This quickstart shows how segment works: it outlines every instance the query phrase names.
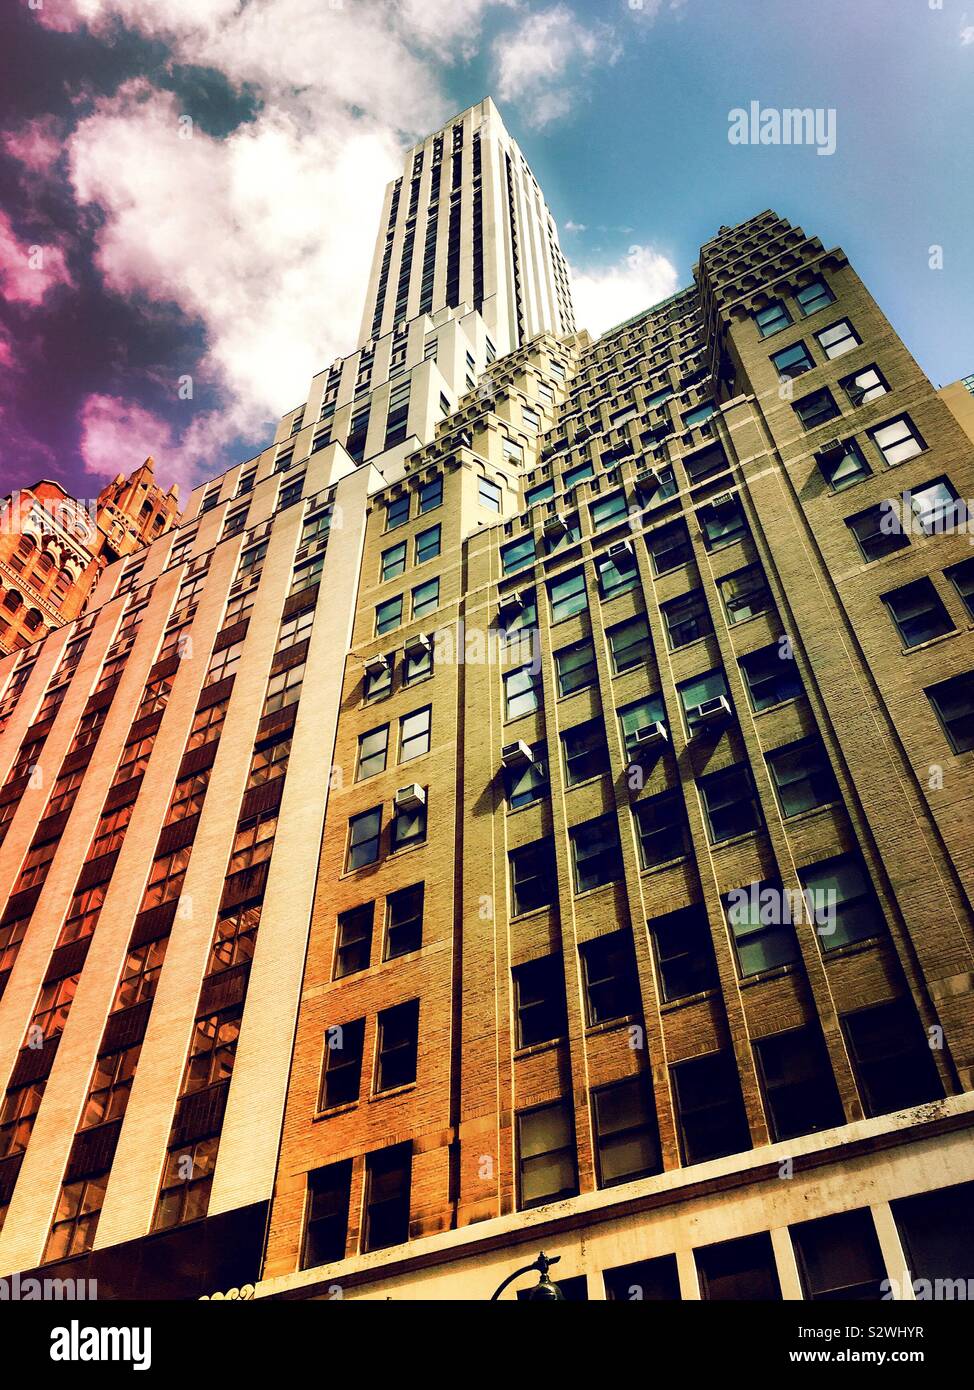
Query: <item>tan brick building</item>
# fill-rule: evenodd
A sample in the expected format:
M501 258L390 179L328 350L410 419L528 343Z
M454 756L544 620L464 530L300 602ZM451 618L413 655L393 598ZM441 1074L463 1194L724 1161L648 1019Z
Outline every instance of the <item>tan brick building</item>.
M553 278L530 321L492 286L519 284L527 263L512 248L535 244L535 290L554 257L546 209L488 102L408 152L401 190L389 189L359 349L321 374L263 454L193 493L180 531L153 544L132 586L121 563L105 574L91 615L0 666L9 828L0 855L8 896L0 924L0 1052L7 1074L0 1160L0 1273L48 1264L115 1290L193 1295L251 1279L264 1297L481 1298L544 1245L568 1298L784 1298L924 1296L924 1280L972 1278L974 1047L970 810L974 735L974 573L966 506L974 481L963 403L934 391L840 252L767 211L702 247L692 286L596 340L570 329L570 301ZM477 246L511 249L477 306ZM477 197L478 166L496 193L510 174L518 198Z

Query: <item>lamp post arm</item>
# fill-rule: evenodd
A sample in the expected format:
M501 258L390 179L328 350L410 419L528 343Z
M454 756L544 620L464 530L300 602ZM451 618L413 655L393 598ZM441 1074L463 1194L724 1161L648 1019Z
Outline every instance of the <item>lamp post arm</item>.
M538 1266L536 1261L515 1271L504 1279L491 1297L491 1301L496 1301L504 1290L515 1280L521 1276L529 1272L537 1271Z

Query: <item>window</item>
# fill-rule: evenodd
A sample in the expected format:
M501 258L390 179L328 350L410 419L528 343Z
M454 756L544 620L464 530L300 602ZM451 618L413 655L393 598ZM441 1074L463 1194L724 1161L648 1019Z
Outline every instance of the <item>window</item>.
M440 506L443 499L443 480L442 475L437 475L421 485L419 489L419 514L421 515Z
M412 1154L410 1142L365 1155L365 1224L362 1249L366 1252L386 1248L407 1241L409 1231L410 1187Z
M901 463L922 452L927 447L909 417L902 416L870 431L870 436L888 464L892 466Z
M531 759L515 766L504 768L504 775L506 794L509 810L514 810L542 799L549 791L548 772L546 758L546 746L543 742L531 746Z
M587 601L584 572L580 570L576 570L549 582L548 587L552 623L558 622L587 610Z
M534 536L529 534L501 547L500 553L502 573L508 575L534 563L536 551Z
M606 1270L603 1275L607 1301L679 1301L681 1297L676 1255L667 1255Z
M762 1233L705 1247L695 1252L702 1299L708 1300L753 1301L780 1301L782 1297L770 1234Z
M566 493L570 491L580 482L594 477L594 468L591 462L584 462L566 470L562 477L563 488Z
M789 1229L798 1265L804 1299L812 1301L872 1301L882 1299L887 1290L885 1266L871 1213L865 1208L800 1223Z
M710 552L742 539L749 534L749 527L739 498L735 496L729 500L719 504L713 503L702 509L698 514L703 534L705 549Z
M352 870L376 862L379 856L382 812L381 806L349 818L349 837L346 870Z
M753 316L760 336L766 338L772 336L788 327L792 321L785 307L781 301L775 300L765 307L755 312Z
M361 1018L348 1023L327 1028L325 1034L324 1063L319 1108L323 1110L353 1103L359 1099L361 1081L365 1020Z
M715 406L713 402L708 401L686 412L683 416L683 428L692 429L710 419L715 414Z
M604 726L600 717L561 733L564 758L566 785L570 787L609 771L609 757Z
M383 551L381 557L381 580L386 581L399 576L405 571L406 565L407 547L404 541Z
M816 927L824 949L829 950L858 941L874 938L885 933L885 919L864 865L857 854L845 854L798 870L810 916Z
M268 549L268 542L264 541L243 551L239 560L236 578L239 579L256 574L259 570ZM194 597L201 587L200 580L192 581ZM183 598L183 589L188 586L182 585L177 600L177 605L181 605ZM205 581L205 575L199 578Z
M102 813L86 858L90 860L113 852L121 846L134 809L134 802L115 810ZM194 811L187 814L195 814Z
M653 868L684 856L690 849L689 832L684 804L680 792L665 792L636 803L633 808L639 838L641 867L645 869Z
M427 581L412 589L412 618L418 618L436 609L439 604L439 577Z
M390 658L385 657L381 666L367 668L365 674L363 696L366 701L374 700L389 694L392 688L392 663Z
M376 1093L382 1092L414 1083L416 1079L419 1013L419 1000L413 1000L379 1012L378 1019Z
M160 856L153 861L140 910L144 910L179 898L189 862L192 846L190 845L171 853Z
M569 829L574 868L576 893L581 893L617 880L623 876L623 865L615 816L607 815Z
M550 556L577 543L582 538L578 511L559 518L560 526L556 533L545 536L545 553Z
M418 533L415 539L415 564L421 564L440 555L441 546L441 528L439 524Z
M596 683L597 673L593 644L588 638L554 653L558 684L559 696L566 696Z
M58 849L58 840L52 840L43 844L31 846L26 854L20 874L15 884L14 892L19 892L40 884L45 881L51 863Z
M907 494L915 518L927 535L951 533L957 524L966 522L966 504L959 500L951 484L945 479L939 479Z
M241 659L244 643L241 641L222 648L211 656L206 675L203 683L204 687L214 684L234 675Z
M553 481L549 481L526 490L525 495L525 505L530 508L542 501L550 499L554 496L555 486Z
M818 1026L794 1029L756 1040L754 1045L772 1137L777 1142L844 1124L844 1115L829 1057Z
M393 630L401 624L403 611L403 595L397 595L376 606L376 614L375 631L377 635Z
M301 500L303 493L305 478L303 474L281 485L278 497L277 507L279 511L286 510Z
M871 475L871 470L860 447L855 441L850 439L841 443L835 452L817 454L816 459L819 470L833 491L839 491Z
M789 817L838 800L840 795L834 772L824 745L820 737L816 735L778 749L765 755L782 815Z
M324 567L324 555L320 554L301 563L295 565L289 591L289 596L303 591L319 583Z
M839 357L853 350L861 344L861 340L848 320L842 320L817 333L816 337L827 358L831 360Z
M666 629L669 646L674 650L693 642L713 632L712 620L703 589L696 589L660 605L660 610Z
M593 530L597 532L619 524L627 519L628 513L625 493L621 490L590 504L590 512Z
M805 430L811 430L840 415L840 410L829 389L822 388L794 403L793 408Z
M653 946L662 1000L666 1003L688 998L717 987L718 977L707 913L703 907L693 905L664 914L647 923Z
M164 937L129 950L112 1007L113 1011L124 1009L153 997L164 961L169 938Z
M753 564L718 581L718 586L729 624L734 625L774 608L773 601L765 573L760 564Z
M523 463L523 449L518 443L506 437L502 437L502 443L504 460L506 464L510 464L519 465ZM471 381L470 385L472 388L473 384Z
M432 644L423 643L409 646L404 652L403 675L403 684L408 685L433 674L434 653Z
M386 766L389 726L385 725L358 736L358 761L356 781L365 780L383 771Z
M241 1008L237 1006L196 1020L188 1059L180 1094L185 1095L228 1080L232 1074L240 1028Z
M626 759L637 760L642 748L639 735L658 723L665 725L665 713L662 695L656 694L618 709Z
M66 1183L62 1186L50 1233L43 1253L43 1262L47 1263L90 1251L93 1247L98 1224L108 1185L109 1171L77 1181Z
M788 647L773 643L741 658L739 662L752 707L756 713L802 695L804 691L794 658L788 654Z
M591 1026L641 1014L641 999L631 933L624 929L604 935L582 944L579 948L583 969L587 1023Z
M252 959L261 913L261 905L257 904L222 913L218 916L213 938L210 957L207 968L207 975L216 974Z
M480 505L497 513L501 513L501 488L493 482L481 477L478 481L478 500ZM505 447L505 459L510 457ZM520 457L520 450L517 450L517 456ZM506 445L510 441L505 441Z
M295 703L300 699L306 663L302 662L270 676L268 683L262 714L265 715L276 712Z
M343 912L338 915L334 978L338 979L367 969L370 961L374 913L374 903L370 902Z
M519 1207L525 1209L577 1195L578 1187L574 1131L570 1107L567 1101L561 1101L517 1115Z
M970 617L974 618L974 557L950 567L943 572L953 585L962 601Z
M390 531L408 522L410 514L410 497L408 493L392 499L386 505L386 518L385 531Z
M46 1081L42 1081L7 1090L0 1108L0 1159L22 1152L27 1148L46 1085Z
M309 1172L305 1233L300 1268L307 1269L341 1260L345 1257L347 1240L352 1168L351 1160L344 1160Z
M540 672L535 670L530 666L523 666L506 673L503 678L505 697L505 718L510 721L535 711L540 707L542 686Z
M839 380L839 384L847 396L852 406L857 408L888 393L890 388L882 374L874 364Z
M564 968L561 955L551 955L515 967L512 971L514 985L517 1038L516 1046L520 1048L528 1047L566 1036L567 1026Z
M688 529L685 520L679 519L647 532L646 543L650 554L654 575L661 575L693 560L693 553Z
M57 944L60 946L89 935L93 932L106 897L108 885L107 881L94 887L77 891L73 895ZM5 956L0 951L0 968L6 968ZM0 945L4 944L2 934L9 928L0 928ZM16 929L21 925L18 921L11 925Z
M593 1123L599 1187L606 1187L652 1175L663 1170L655 1111L651 1092L643 1077L636 1077L592 1091Z
M607 630L614 673L618 674L648 662L652 654L652 648L648 625L645 616L636 616Z
M750 770L745 764L738 764L700 779L698 785L711 844L716 844L762 828L763 821Z
M399 762L402 763L429 752L431 739L431 706L427 707L400 718L399 737Z
M902 1241L907 1265L914 1277L928 1281L931 1291L937 1278L974 1280L974 1244L971 1240L971 1230L974 1223L974 1184L966 1183L891 1202L892 1213Z
M424 799L420 804L395 811L391 831L391 848L393 852L410 844L421 842L426 838L427 818L427 807Z
M834 295L828 285L821 279L817 278L796 291L795 298L804 317L808 317L834 301Z
M275 650L275 655L289 649L310 638L315 616L315 609L311 607L282 620L279 630Z
M600 598L606 602L637 587L639 583L639 576L635 557L628 542L610 548L616 553L599 556L596 561Z
M511 873L512 916L520 916L551 904L556 893L556 880L553 847L550 839L543 839L510 851L508 855Z
M910 647L929 641L943 634L954 630L954 625L931 580L924 578L882 595L882 599L905 646Z
M678 1130L683 1163L690 1165L750 1149L751 1142L736 1063L731 1053L714 1052L677 1064L671 1068Z
M929 1043L911 999L898 999L846 1015L841 1020L866 1115L877 1116L943 1098L944 1093Z
M330 505L305 517L303 521L299 545L301 547L324 540L329 536L333 517L333 509Z
M397 891L387 897L385 959L394 959L421 949L424 906L424 884L420 883Z

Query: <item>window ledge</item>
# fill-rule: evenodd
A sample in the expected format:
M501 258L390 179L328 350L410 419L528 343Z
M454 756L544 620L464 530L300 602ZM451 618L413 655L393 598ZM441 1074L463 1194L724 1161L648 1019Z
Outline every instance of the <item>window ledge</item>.
M560 1046L564 1045L568 1042L567 1035L559 1036L536 1044L521 1046L514 1049L513 1056L515 1060L531 1058L556 1049Z
M936 646L946 641L961 635L960 630L955 628L950 631L941 634L924 642L901 648L901 655L908 656L914 653L926 650Z
M815 934L819 937L823 959L827 961L842 959L870 950L889 939L884 932L830 949L827 944L828 938L821 936L815 928Z
M641 875L649 875L661 872L676 866L687 862L691 856L687 853L640 870Z
M792 975L800 972L802 968L801 960L797 960L763 970L742 978L739 981L740 987L743 989Z
M737 846L749 840L755 839L766 832L766 828L763 826L725 839L711 845L710 849L714 852Z
M790 816L782 816L782 821L786 829L792 826L801 824L820 815L825 812L834 810L842 807L844 803L840 798L807 809Z
M674 1000L660 1003L660 1014L667 1014L703 1002L719 997L720 992L717 986L703 991Z
M312 1122L315 1123L351 1112L358 1108L359 1102L360 1101L357 1100L321 1109L315 1111L312 1117Z
M417 1082L414 1081L400 1086L394 1087L378 1092L372 1093L368 1098L368 1103L371 1104L383 1101L393 1097L399 1097L411 1093L417 1089Z
M642 1015L635 1013L631 1013L616 1018L605 1020L599 1023L587 1025L583 1033L586 1038L593 1037L630 1027L634 1024L643 1024Z

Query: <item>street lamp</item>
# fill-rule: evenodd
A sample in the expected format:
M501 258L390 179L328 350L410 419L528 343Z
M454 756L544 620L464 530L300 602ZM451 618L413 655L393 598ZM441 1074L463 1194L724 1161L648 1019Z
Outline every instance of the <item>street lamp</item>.
M529 1272L536 1271L540 1274L539 1283L524 1293L524 1301L564 1301L564 1297L558 1285L551 1282L548 1277L548 1269L560 1260L560 1256L547 1257L542 1251L534 1262L518 1269L504 1279L492 1296L490 1301L497 1301L504 1289L516 1279Z

